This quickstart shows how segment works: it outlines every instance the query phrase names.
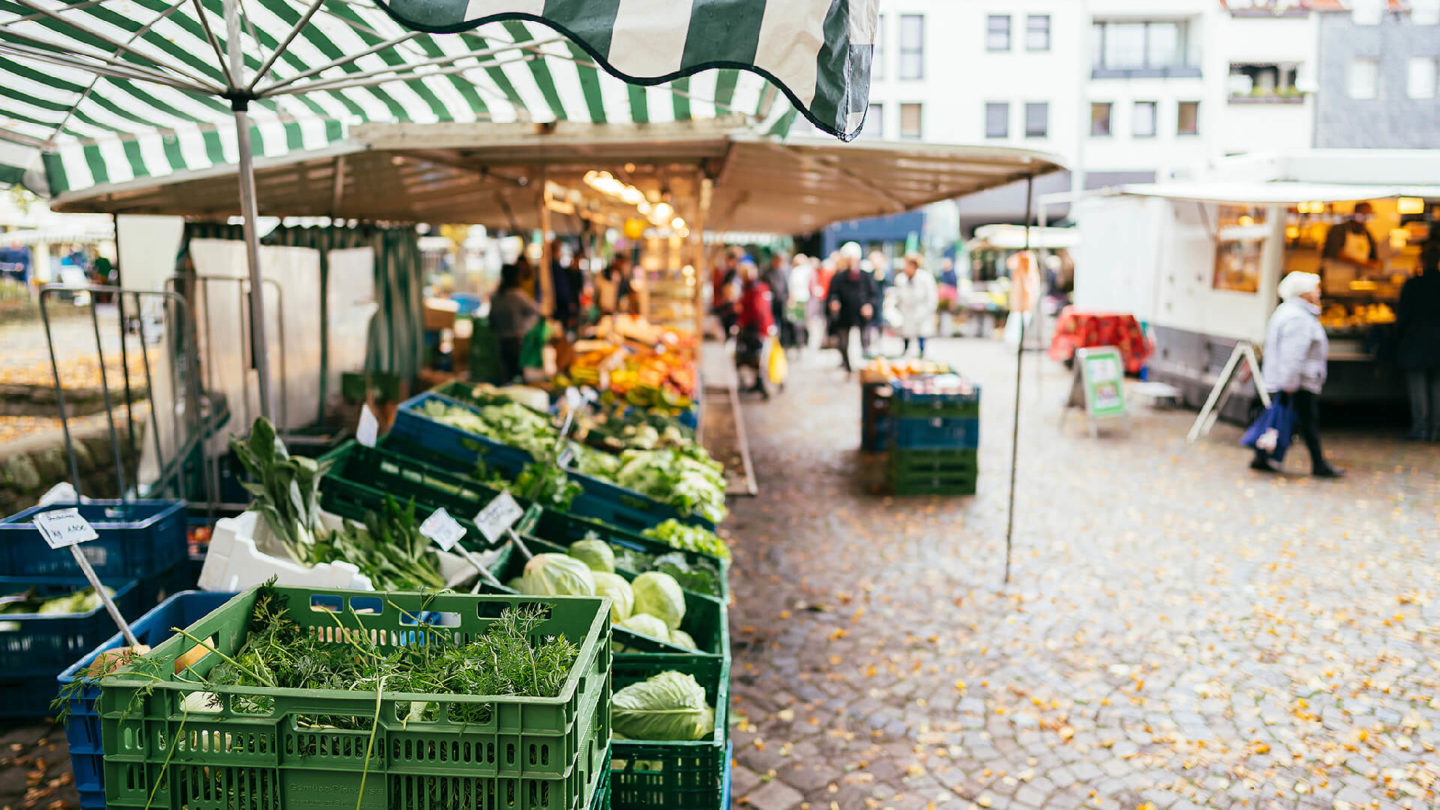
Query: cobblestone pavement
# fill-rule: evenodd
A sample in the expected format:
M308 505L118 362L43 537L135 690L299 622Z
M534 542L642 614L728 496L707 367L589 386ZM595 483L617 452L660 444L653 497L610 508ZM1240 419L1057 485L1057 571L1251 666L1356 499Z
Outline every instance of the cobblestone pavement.
M936 352L984 383L979 494L974 498L891 499L868 491L880 463L859 455L859 385L833 369L833 352L794 363L789 390L769 403L751 402L745 412L761 495L736 501L728 527L738 540L732 614L736 803L764 810L795 808L1293 808L1436 807L1440 739L1440 600L1440 447L1403 444L1378 427L1326 434L1333 457L1351 473L1339 483L1302 477L1304 450L1289 462L1296 474L1266 479L1248 471L1235 426L1219 425L1210 439L1190 448L1183 439L1191 414L1140 408L1128 428L1089 439L1077 418L1057 430L1066 378L1057 364L1028 355L1012 581L1001 589L1014 357L994 342L950 341Z

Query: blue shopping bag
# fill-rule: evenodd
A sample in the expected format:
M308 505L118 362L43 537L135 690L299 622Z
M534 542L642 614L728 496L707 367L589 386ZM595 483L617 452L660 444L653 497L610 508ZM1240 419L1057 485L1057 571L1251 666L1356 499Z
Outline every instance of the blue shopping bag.
M1242 445L1263 451L1271 458L1278 462L1282 461L1292 441L1297 417L1297 413L1286 394L1278 393L1272 398L1270 406L1263 411L1242 437Z

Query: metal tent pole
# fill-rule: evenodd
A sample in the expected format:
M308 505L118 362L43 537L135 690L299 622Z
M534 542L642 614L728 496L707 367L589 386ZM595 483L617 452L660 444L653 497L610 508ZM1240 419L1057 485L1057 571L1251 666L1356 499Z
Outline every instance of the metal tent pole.
M1021 388L1023 359L1025 347L1025 330L1024 313L1017 313L1012 306L1011 315L1020 318L1019 339L1016 354L1015 393L1012 434L1012 446L1009 493L1008 497L1004 577L1003 584L1008 585L1010 578L1017 470ZM1024 254L1028 261L1031 245L1031 229L1030 220L1033 197L1034 174L1026 179L1025 233L1024 244ZM1017 271L1021 269L1023 262L1017 262ZM1016 286L1012 278L1012 296Z
M238 179L250 284L250 303L252 358L256 368L259 393L259 412L269 420L274 412L266 336L263 277L260 263L257 227L258 212L248 109L250 97L242 91L244 65L239 0L224 0L227 54L230 62L227 77L233 83L231 101L236 128L238 156Z

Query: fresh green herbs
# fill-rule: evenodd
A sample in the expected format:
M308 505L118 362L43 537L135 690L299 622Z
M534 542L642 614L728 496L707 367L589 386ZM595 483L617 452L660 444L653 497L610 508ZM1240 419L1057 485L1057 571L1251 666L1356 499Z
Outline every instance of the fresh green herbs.
M562 636L538 637L545 616L539 607L507 608L482 634L462 644L450 634L421 624L424 640L397 646L376 643L368 632L346 632L327 642L321 634L302 627L292 617L286 598L264 585L258 592L244 644L203 679L203 686L254 686L343 691L498 696L558 696L578 655L577 645ZM477 722L489 720L490 705L483 704L451 704L448 716L454 721ZM307 724L343 728L368 728L368 718L348 716L306 717ZM437 720L438 707L434 702L401 707L410 720ZM258 695L235 702L237 711L269 712L271 707L267 696ZM332 614L338 628L361 629L359 617L354 613Z
M420 533L413 500L403 509L387 494L382 514L367 512L363 528L349 523L341 530L330 533L315 545L314 556L330 560L344 560L355 564L377 590L396 590L439 589L445 586L430 539Z

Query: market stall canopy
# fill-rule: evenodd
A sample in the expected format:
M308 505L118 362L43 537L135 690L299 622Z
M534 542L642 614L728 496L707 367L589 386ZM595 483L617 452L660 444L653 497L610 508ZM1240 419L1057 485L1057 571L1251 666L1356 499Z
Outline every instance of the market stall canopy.
M797 112L761 74L734 69L712 70L649 87L633 86L604 72L585 51L541 23L509 20L457 34L432 35L406 31L379 8L345 0L264 0L245 4L244 62L256 92L274 91L250 102L251 138L257 157L323 149L346 139L350 127L367 122L668 122L740 115L760 130L787 129ZM154 0L94 0L75 4L50 0L17 0L0 6L0 186L21 182L44 195L238 162L238 149L230 102L226 101L225 28L213 2L202 18L188 4Z
M1079 234L1075 228L1061 227L1035 227L1027 228L1021 225L1005 224L992 224L978 227L972 240L967 244L972 250L981 245L1003 250L1019 250L1027 248L1055 250L1072 248L1079 243Z
M551 125L368 125L355 128L353 138L327 149L256 161L260 214L396 222L465 222L518 230L537 227L544 180L573 189L583 188L589 171L610 171L648 194L669 193L679 211L696 198L700 177L715 181L706 229L789 234L813 231L833 222L896 213L1061 169L1059 157L1018 148L871 141L843 144L827 139L781 139L756 133L733 119L640 125L561 122ZM58 211L182 215L215 219L239 214L234 167L216 167L157 179L106 185L57 197L52 206Z
M1395 186L1304 183L1299 182L1181 182L1154 184L1133 184L1120 187L1118 193L1127 195L1157 197L1184 201L1227 204L1288 205L1309 202L1334 202L1382 199L1407 195L1404 189Z

